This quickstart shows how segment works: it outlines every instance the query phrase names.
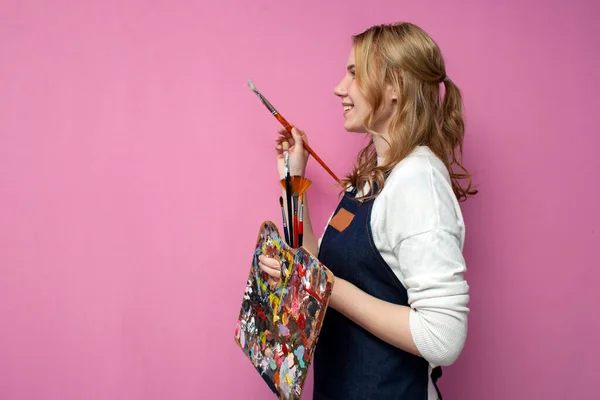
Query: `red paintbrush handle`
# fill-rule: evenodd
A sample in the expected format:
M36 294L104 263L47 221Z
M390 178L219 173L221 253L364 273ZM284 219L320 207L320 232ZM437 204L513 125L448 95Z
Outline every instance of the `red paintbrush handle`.
M290 134L292 133L292 127L287 121L281 114L277 113L278 114L274 114L275 118L279 121Z
M296 248L299 247L298 244L298 228L299 230L298 218L297 214L295 215L294 216L294 228L295 236L293 240L294 240L294 246L292 247Z
M319 164L335 179L338 184L341 183L339 179L324 162L305 141L303 141L304 147L310 155L312 155ZM292 130L292 126L285 119L281 114L278 113L274 115L277 120L284 126L287 131L291 134Z
M304 147L327 172L335 179L338 184L340 184L341 183L339 179L323 161L318 156L306 142L307 141L303 141Z

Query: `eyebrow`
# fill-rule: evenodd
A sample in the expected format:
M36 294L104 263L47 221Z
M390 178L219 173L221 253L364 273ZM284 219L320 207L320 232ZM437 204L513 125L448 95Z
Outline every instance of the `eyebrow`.
M350 71L353 69L355 69L355 65L353 64L351 64L347 66L347 70Z

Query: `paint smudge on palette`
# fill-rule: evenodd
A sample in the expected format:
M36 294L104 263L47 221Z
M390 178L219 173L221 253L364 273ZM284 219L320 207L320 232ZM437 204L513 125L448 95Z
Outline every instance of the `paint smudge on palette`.
M327 268L303 248L295 249L290 248L281 237L275 224L268 221L261 226L235 332L235 340L270 388L281 399L299 399L307 376L327 307L333 284L333 276ZM268 276L261 271L258 265L258 257L262 254L279 259L282 265L282 276L279 284L269 284Z

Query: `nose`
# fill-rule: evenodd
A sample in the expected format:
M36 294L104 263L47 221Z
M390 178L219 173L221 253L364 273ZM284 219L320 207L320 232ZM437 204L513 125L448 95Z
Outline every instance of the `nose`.
M337 96L342 97L346 97L348 93L347 90L346 79L343 79L334 89L334 94Z

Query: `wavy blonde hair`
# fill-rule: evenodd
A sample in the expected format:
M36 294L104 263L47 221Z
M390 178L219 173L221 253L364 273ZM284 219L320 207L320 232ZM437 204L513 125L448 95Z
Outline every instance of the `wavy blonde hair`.
M377 156L372 136L366 147L359 152L353 171L342 180L342 187L350 185L360 189L367 183L376 190L361 197L367 199L376 197L383 188L386 174L419 145L426 145L444 162L450 174L453 191L460 202L477 193L472 187L471 175L461 163L464 131L461 90L446 76L445 63L439 47L427 33L414 24L404 22L374 26L364 32L353 37L353 46L355 53L356 84L370 106L370 111L364 122L365 129L373 135L380 135L372 129L378 117L377 112L383 104L385 85L390 84L398 95L398 102L389 126L389 152L384 165L377 166ZM441 84L446 88L442 99ZM462 180L468 180L466 187L461 185Z

